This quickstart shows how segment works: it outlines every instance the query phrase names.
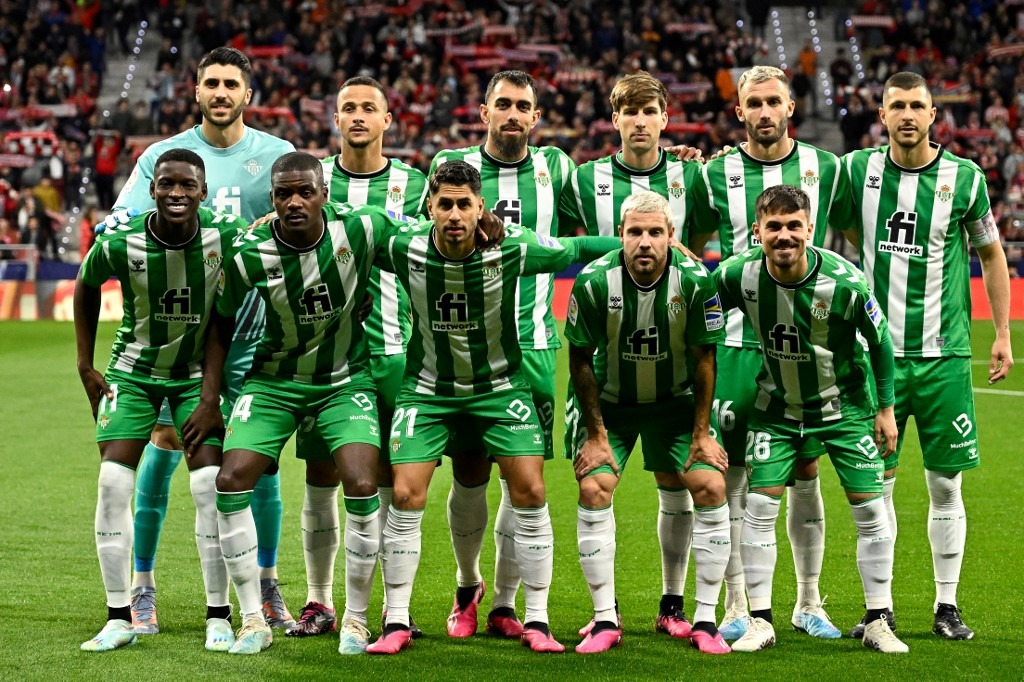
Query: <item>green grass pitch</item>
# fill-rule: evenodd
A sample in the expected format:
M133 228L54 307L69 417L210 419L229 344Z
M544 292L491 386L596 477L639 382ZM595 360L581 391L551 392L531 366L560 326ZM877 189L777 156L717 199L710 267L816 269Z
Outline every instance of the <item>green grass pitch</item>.
M978 634L972 642L945 642L930 633L934 590L926 530L927 500L916 437L911 428L896 491L899 525L894 588L899 634L911 649L910 655L882 657L852 640L818 641L792 631L787 624L795 592L792 562L781 521L775 591L778 647L755 655L702 656L682 642L652 632L660 591L660 564L655 527L657 502L652 479L635 463L624 477L615 502L618 526L617 589L625 628L622 647L600 656L536 656L514 643L479 635L467 641L448 640L443 627L453 594L455 569L444 512L451 470L445 465L434 478L424 525L423 556L411 610L427 636L397 658L339 657L336 636L292 641L280 635L271 650L253 658L216 655L203 650L203 592L193 536L194 511L184 466L176 472L157 565L161 633L125 650L103 654L82 654L78 645L96 633L105 619L104 597L92 534L98 459L88 405L75 370L74 332L69 323L0 323L0 362L3 368L0 519L0 676L7 679L236 679L304 678L479 679L480 674L508 679L774 679L816 677L833 680L896 679L1023 679L1021 650L1024 591L1018 581L1024 562L1017 485L1024 475L1019 426L1024 422L1024 365L994 392L976 394L983 466L964 476L970 531L960 593L965 620ZM556 555L550 610L553 632L568 648L577 643L576 630L590 618L592 604L578 565L575 543L576 487L569 464L559 458L547 467L548 497L555 527ZM862 592L855 565L855 529L833 470L823 459L822 480L827 509L827 546L821 585L831 617L846 631L862 615ZM306 595L299 524L304 472L288 448L282 460L285 515L279 563L284 595L296 615ZM988 322L975 324L975 358L987 359L993 329ZM104 324L99 333L97 366L103 367L115 326ZM493 575L493 542L488 531L481 564L485 578ZM985 364L976 361L974 386L987 389ZM335 601L343 603L343 563L339 557ZM1024 349L1023 324L1013 323L1017 355ZM558 386L565 385L565 353L560 356ZM686 608L692 616L692 561ZM497 485L489 491L492 515L497 503ZM378 578L371 613L381 603ZM561 443L561 416L556 418L556 443Z

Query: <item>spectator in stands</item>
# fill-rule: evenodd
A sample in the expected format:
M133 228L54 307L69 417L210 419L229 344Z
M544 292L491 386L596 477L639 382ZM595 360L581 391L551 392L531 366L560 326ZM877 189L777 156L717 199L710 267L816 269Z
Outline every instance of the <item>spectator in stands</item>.
M94 171L93 179L99 203L102 208L108 209L113 206L116 195L114 188L114 181L118 168L119 155L122 147L122 140L119 132L108 130L99 130L94 142Z

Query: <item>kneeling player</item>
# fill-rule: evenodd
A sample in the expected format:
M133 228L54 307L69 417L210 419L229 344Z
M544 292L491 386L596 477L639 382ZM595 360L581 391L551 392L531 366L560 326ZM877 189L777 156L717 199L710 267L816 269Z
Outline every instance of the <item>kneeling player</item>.
M835 253L806 246L814 227L809 221L810 203L806 194L793 186L781 185L766 189L756 201L754 234L763 244L726 260L715 273L724 307L739 308L748 317L761 343L762 367L757 380L759 389L749 430L746 459L750 489L741 536L741 548L752 619L745 634L732 645L735 651L756 651L775 644L771 607L772 580L776 559L775 524L785 483L792 474L798 451L812 437L825 443L849 501L858 533L857 556L867 607L864 645L889 654L909 651L893 633L885 615L892 605L891 588L894 542L882 495L883 458L895 451L897 436L894 409L892 344L885 319L862 274ZM858 332L866 338L880 406L876 408L868 386L865 352L857 339Z
M723 318L713 280L703 266L668 247L672 234L672 208L662 196L648 190L632 194L622 204L619 234L624 247L589 265L577 278L570 303L566 336L570 344L570 372L576 399L567 405L567 446L572 449L580 491L577 529L580 562L594 601L594 622L576 651L585 654L605 651L621 642L622 631L615 612L614 564L616 543L612 499L620 475L639 436L643 440L644 468L653 472L660 488L677 489L682 482L692 496L697 511L693 539L697 578L695 618L689 635L691 644L704 653L723 654L731 651L715 627L715 609L729 556L730 530L723 472L727 465L726 453L712 435L710 420L715 378L715 344L724 338Z

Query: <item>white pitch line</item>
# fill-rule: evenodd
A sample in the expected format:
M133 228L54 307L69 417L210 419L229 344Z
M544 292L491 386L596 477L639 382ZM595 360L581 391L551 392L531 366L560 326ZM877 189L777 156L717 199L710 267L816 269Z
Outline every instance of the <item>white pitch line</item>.
M1015 391L984 388L978 388L976 387L972 389L976 393L1017 397L1024 397L1024 391Z

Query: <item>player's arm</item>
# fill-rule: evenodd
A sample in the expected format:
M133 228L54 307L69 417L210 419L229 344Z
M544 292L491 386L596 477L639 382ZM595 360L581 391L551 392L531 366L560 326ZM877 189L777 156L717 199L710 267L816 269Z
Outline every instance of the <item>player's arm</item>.
M689 455L683 470L688 470L694 464L698 462L713 466L724 474L728 467L728 457L723 447L710 434L710 420L714 391L716 371L716 344L689 346L690 351L696 359L693 384L694 404L694 421Z
M579 168L573 168L568 180L564 185L559 195L557 211L558 219L558 237L566 237L575 234L576 230L581 227L586 228L579 191Z
M522 259L522 275L532 275L543 273L559 272L574 263L589 263L605 255L611 251L621 248L621 241L615 237L598 237L550 238L510 225L507 229L509 235L518 238L525 246Z
M599 398L600 394L593 363L595 347L583 347L570 343L569 350L570 375L577 400L587 428L587 439L581 447L574 460L574 472L578 481L594 470L603 465L608 464L617 476L619 472L608 438L601 411Z
M838 171L838 181L836 191L829 209L829 226L841 233L845 239L859 251L861 246L861 231L857 214L857 209L853 195L850 169L852 162L852 157L849 153L840 159Z
M227 317L220 314L214 309L207 327L204 343L203 376L199 404L186 420L182 428L182 443L186 456L190 458L196 449L208 436L224 429L223 417L220 408L221 385L225 362L234 330L234 316Z
M687 241L690 251L695 254L702 254L707 243L719 226L720 218L718 211L714 208L706 175L707 170L705 167L695 179L688 192L693 204L693 211L690 218Z
M883 457L887 457L896 451L898 433L894 410L895 396L894 391L895 365L892 342L885 317L874 296L870 292L865 281L861 290L857 293L854 308L854 319L857 329L867 341L869 357L875 381L879 407L874 423L874 434L876 442L883 452Z
M993 216L989 213L981 222L988 225L978 226L972 232L972 241L979 256L984 284L991 310L996 336L991 348L991 358L989 368L989 384L993 384L1006 378L1014 364L1011 347L1009 324L1010 290L1009 274L1005 253L999 240ZM981 245L974 235L983 230L991 235L991 241L985 239L988 243Z
M76 279L73 302L77 355L77 366L80 378L90 402L94 421L97 417L99 401L105 396L109 401L114 398L112 391L101 373L94 368L95 343L101 302L101 284L96 284L107 279L102 274L107 271L104 265L100 247L94 246L82 266Z

